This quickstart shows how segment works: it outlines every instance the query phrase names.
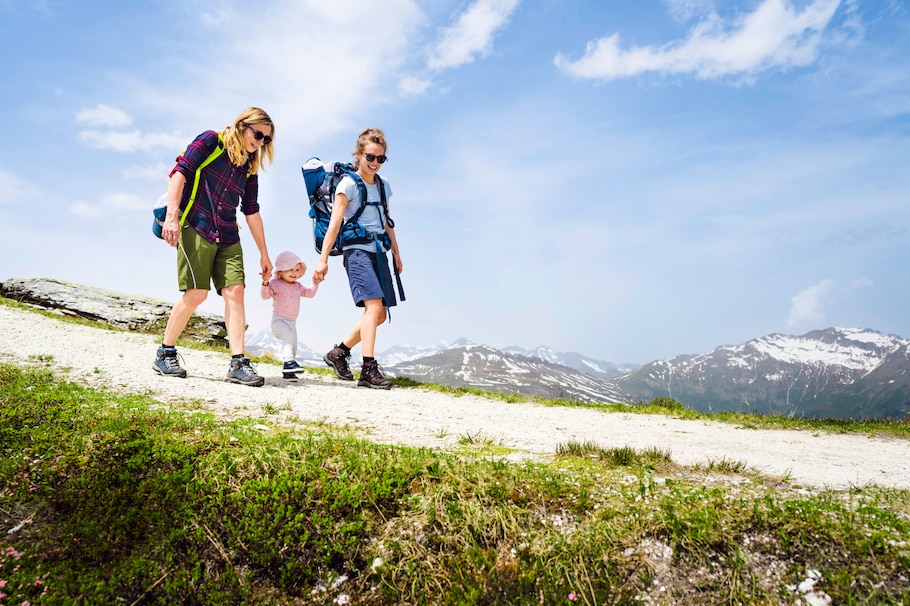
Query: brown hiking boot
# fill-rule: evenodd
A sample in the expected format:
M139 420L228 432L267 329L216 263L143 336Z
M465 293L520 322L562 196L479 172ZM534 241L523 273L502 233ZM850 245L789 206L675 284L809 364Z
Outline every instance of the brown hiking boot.
M340 346L335 346L331 351L324 355L323 359L334 371L337 378L344 380L353 381L354 377L348 366L348 360L350 357L350 353L345 351Z
M364 386L372 388L385 389L390 389L392 385L382 374L376 361L373 360L364 364L362 368L360 378L358 382L358 386Z

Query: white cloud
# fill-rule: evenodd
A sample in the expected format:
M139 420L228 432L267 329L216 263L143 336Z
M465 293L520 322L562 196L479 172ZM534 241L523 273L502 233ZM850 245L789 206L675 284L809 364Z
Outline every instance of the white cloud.
M132 121L131 117L123 111L103 104L99 104L94 108L77 112L76 119L77 123L85 124L91 127L121 127L130 125Z
M168 178L168 174L175 164L170 164L159 163L151 165L146 165L134 166L126 168L121 172L124 179L158 180L164 183ZM176 151L174 157L176 160Z
M803 290L791 299L791 308L787 324L789 328L818 328L824 319L824 306L826 302L826 298L834 286L834 281L830 279L823 279L818 283Z
M143 133L139 130L129 131L111 131L87 130L79 133L78 138L81 143L96 149L109 149L119 152L147 151L161 149L168 149L173 150L175 155L188 144L186 136L179 133Z
M69 212L78 216L91 219L99 219L123 216L123 214L116 211L147 209L152 209L154 200L147 200L137 195L121 193L105 195L96 203L91 203L83 201L76 201L69 205Z
M671 17L678 22L686 22L693 18L712 12L714 7L712 0L663 0Z
M203 72L189 74L197 83L187 104L192 110L181 115L188 123L220 117L210 128L220 128L246 106L255 105L264 108L274 120L281 155L288 152L286 135L293 133L297 143L308 145L341 131L363 128L361 115L374 115L374 106L388 102L395 94L399 68L413 54L407 51L416 37L415 30L424 24L425 16L415 0L386 0L379 9L373 0L346 0L344 10L339 10L336 2L288 0L267 3L254 19L249 19L249 4L239 2L218 2L217 12L195 17L210 34L201 38L212 42L195 50L209 57ZM236 36L237 23L243 23L244 36ZM269 42L265 44L250 44L251 40Z
M439 40L431 52L428 64L429 69L438 70L456 67L472 62L476 55L486 56L491 51L493 39L497 31L505 25L519 4L519 0L476 0L459 18L455 24L443 29Z
M553 61L560 70L579 78L605 80L633 76L648 72L692 74L704 80L732 75L748 77L769 69L808 65L817 59L822 35L842 0L815 0L801 12L795 11L790 0L764 0L754 11L727 22L713 12L694 26L685 40L660 46L634 47L625 50L620 47L619 34L614 34L589 43L582 58L572 61L560 52ZM697 3L677 3L675 10L693 10Z
M406 96L418 96L424 93L431 85L431 81L415 76L405 76L400 79L398 87L400 93Z

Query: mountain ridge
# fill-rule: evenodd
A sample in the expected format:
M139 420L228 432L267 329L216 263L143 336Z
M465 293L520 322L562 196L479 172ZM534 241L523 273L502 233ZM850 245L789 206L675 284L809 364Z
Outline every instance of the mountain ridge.
M664 396L676 399L688 407L708 412L732 411L814 418L904 418L910 415L910 340L866 328L829 327L797 335L773 333L735 345L723 345L702 354L683 354L642 365L621 365L593 359L576 352L557 352L543 345L530 350L515 346L493 346L477 344L463 338L447 343L424 346L396 345L378 354L388 374L457 387L470 387L506 393L584 401L629 403ZM321 356L301 343L299 349L304 362L322 366ZM254 336L248 340L251 351L266 343Z

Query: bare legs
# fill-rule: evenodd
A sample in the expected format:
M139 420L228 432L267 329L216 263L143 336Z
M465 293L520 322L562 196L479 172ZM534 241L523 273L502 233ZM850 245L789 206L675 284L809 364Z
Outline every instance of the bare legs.
M375 341L378 326L385 322L387 315L386 309L382 302L381 298L366 300L364 303L364 312L362 317L344 340L344 344L350 348L355 347L357 343L361 343L362 355L368 357L374 357Z
M222 296L225 302L225 311L224 316L231 353L233 355L243 354L245 342L245 316L244 299L245 289L243 285L235 284L222 289ZM201 289L188 289L180 299L174 305L164 333L164 345L175 345L177 340L181 335L195 310L206 300L209 291Z
M184 294L174 305L166 326L164 336L164 344L170 346L176 345L177 340L185 328L195 310L207 297L208 291L201 289L187 289Z
M244 354L246 324L244 303L245 289L243 285L237 284L222 288L222 296L225 302L225 320L231 355L240 355Z

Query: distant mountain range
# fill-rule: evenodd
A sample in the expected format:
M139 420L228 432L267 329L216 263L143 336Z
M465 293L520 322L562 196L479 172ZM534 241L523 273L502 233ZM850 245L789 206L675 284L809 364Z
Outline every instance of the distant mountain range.
M571 367L555 360L561 360L557 354L549 350L551 362L539 357L498 350L488 346L471 344L454 346L426 357L383 366L393 374L413 378L420 381L455 386L465 386L503 393L514 393L551 398L561 398L578 401L613 402L624 401L625 397L616 384L607 379ZM595 366L598 373L604 374L605 362Z
M418 347L396 346L377 354L388 374L452 386L468 386L491 391L591 402L640 402L659 396L669 396L695 410L718 412L728 410L806 418L910 418L910 340L865 329L828 328L797 336L773 334L734 346L723 346L703 355L682 355L641 366L595 360L574 352L556 352L546 347L527 350L513 346L495 348L461 339L452 343ZM247 348L253 354L277 350L277 342L268 331L247 337ZM300 344L297 358L306 364L322 365L322 355Z
M910 340L863 329L828 328L796 336L773 334L735 346L723 346L703 355L685 355L651 363L616 380L623 392L642 399L659 395L669 396L696 410L709 411L729 410L812 418L908 418L910 411Z

